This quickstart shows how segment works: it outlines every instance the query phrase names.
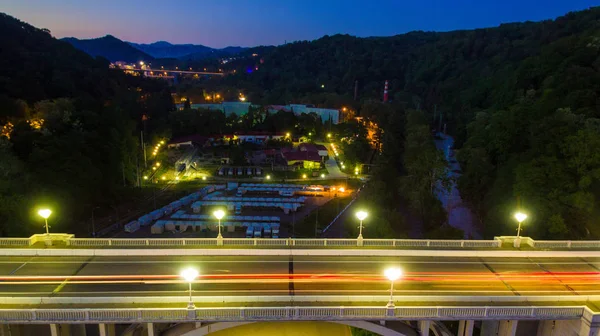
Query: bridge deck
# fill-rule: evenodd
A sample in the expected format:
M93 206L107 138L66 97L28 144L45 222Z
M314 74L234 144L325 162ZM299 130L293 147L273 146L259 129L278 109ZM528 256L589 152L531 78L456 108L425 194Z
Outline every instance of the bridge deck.
M182 268L192 266L200 270L201 276L193 285L194 301L199 303L250 302L293 304L316 301L348 304L386 302L389 294L389 281L382 277L383 270L391 265L403 267L404 277L396 283L394 290L395 299L399 302L423 303L468 301L484 302L494 298L499 302L523 301L523 297L537 297L538 303L548 296L548 301L583 302L600 295L600 258L569 258L391 257L238 256L147 256L143 257L0 257L0 304L34 304L44 297L50 305L54 302L121 304L127 301L134 304L150 303L164 305L187 302L187 285L177 276Z

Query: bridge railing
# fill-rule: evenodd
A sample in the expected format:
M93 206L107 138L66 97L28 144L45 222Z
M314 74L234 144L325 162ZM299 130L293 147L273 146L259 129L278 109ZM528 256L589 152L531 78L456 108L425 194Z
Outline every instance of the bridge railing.
M539 241L532 240L532 247L541 249L548 248L562 248L566 249L573 248L600 248L600 241L570 241L572 240L566 241Z
M140 239L118 238L102 238L98 239L86 238L71 238L66 241L66 245L77 247L125 247L148 246L190 247L197 246L251 247L253 246L262 247L343 247L358 246L388 248L496 248L501 246L501 240L450 240L386 239L282 239L256 238L225 238L221 240L214 238L184 238L178 239L158 238Z
M509 246L519 247L526 246L536 249L600 249L600 241L584 240L580 241L572 240L559 241L535 240L528 237L500 236L492 240L452 240L430 239L338 239L304 238L295 239L289 238L274 239L268 238L122 238L76 238L72 235L66 234L37 234L27 238L0 238L0 248L7 247L29 247L42 242L48 245L58 243L77 248L150 247L169 247L173 248L182 247L229 247L233 248L266 247L318 248L353 247L379 248L392 249L429 249L433 248L452 249L492 249Z
M242 307L181 309L130 308L126 309L93 309L89 308L73 309L0 309L0 323L46 323L69 322L73 323L132 322L173 322L190 320L203 321L253 321L276 320L367 320L371 319L400 320L417 320L426 319L449 320L474 319L483 320L524 319L545 320L568 319L579 319L585 314L590 314L589 308L582 306L565 306L561 307L543 306L520 307L522 306L486 307L425 307L421 306L388 308L384 307L368 306L338 307L297 306L293 307Z

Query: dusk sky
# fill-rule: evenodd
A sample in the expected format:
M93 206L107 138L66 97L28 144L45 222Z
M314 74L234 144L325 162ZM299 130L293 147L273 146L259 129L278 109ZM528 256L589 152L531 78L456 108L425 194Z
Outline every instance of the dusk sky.
M488 27L510 22L531 20L536 21L557 17L568 12L600 5L600 0L379 0L364 1L354 0L172 0L2 0L0 10L40 28L49 28L55 37L93 38L110 34L127 41L147 43L163 40L173 43L188 43L201 44L213 47L269 45L276 45L297 40L312 40L327 34L343 33L358 36L389 36L414 30L439 31Z

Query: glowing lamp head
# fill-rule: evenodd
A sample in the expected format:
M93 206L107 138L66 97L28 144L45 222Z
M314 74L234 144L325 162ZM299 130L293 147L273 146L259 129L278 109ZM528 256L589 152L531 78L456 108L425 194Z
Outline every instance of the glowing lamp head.
M363 220L368 216L368 213L365 211L359 211L356 213L356 217L360 220L362 221Z
M519 212L515 214L515 217L518 222L521 222L525 220L526 218L527 220L527 215L523 213Z
M305 175L304 173L302 176L303 179L306 179L307 177L306 173Z
M290 133L288 133L290 132L286 133L286 137L290 137Z
M325 178L325 174L321 174L320 176L321 178Z
M387 278L391 281L395 281L399 279L402 275L402 270L398 268L387 268L384 273Z
M202 180L206 180L206 176L202 176Z
M345 192L345 188L344 187L340 187L339 190L341 193Z
M196 269L190 268L185 268L181 273L181 277L182 277L188 282L192 282L198 277L199 273Z
M52 212L50 209L41 209L38 211L38 215L39 215L45 219L49 218Z
M269 180L271 179L271 176L270 175L266 175L266 179Z
M214 211L213 214L215 217L216 218L220 220L224 217L225 213L224 211L219 209L219 210Z

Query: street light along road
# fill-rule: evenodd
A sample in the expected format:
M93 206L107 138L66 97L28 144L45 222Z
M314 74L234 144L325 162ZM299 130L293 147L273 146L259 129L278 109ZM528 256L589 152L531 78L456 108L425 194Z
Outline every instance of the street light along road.
M221 230L221 219L224 217L225 213L223 210L220 209L215 211L214 210L213 214L218 220L218 239L222 239Z
M402 270L399 268L393 267L385 270L384 274L389 279L391 283L390 294L390 299L387 305L388 308L392 308L394 307L393 296L394 286L394 282L399 279L402 275Z
M40 209L37 214L44 218L45 222L45 224L46 234L49 235L49 232L48 219L52 212L50 209Z
M196 269L190 268L185 268L181 273L181 275L189 285L188 290L189 288L189 296L188 309L193 309L196 307L195 306L192 299L192 282L198 277L199 273Z
M363 210L356 212L356 216L359 220L360 221L359 230L359 234L358 239L362 239L363 238L362 235L363 221L368 215L369 214L365 211L361 211ZM341 192L343 188L340 188L340 190Z
M526 220L528 216L526 214L519 212L518 211L515 215L516 220L517 218L518 223L517 238L520 238L521 227L521 223L525 220Z

